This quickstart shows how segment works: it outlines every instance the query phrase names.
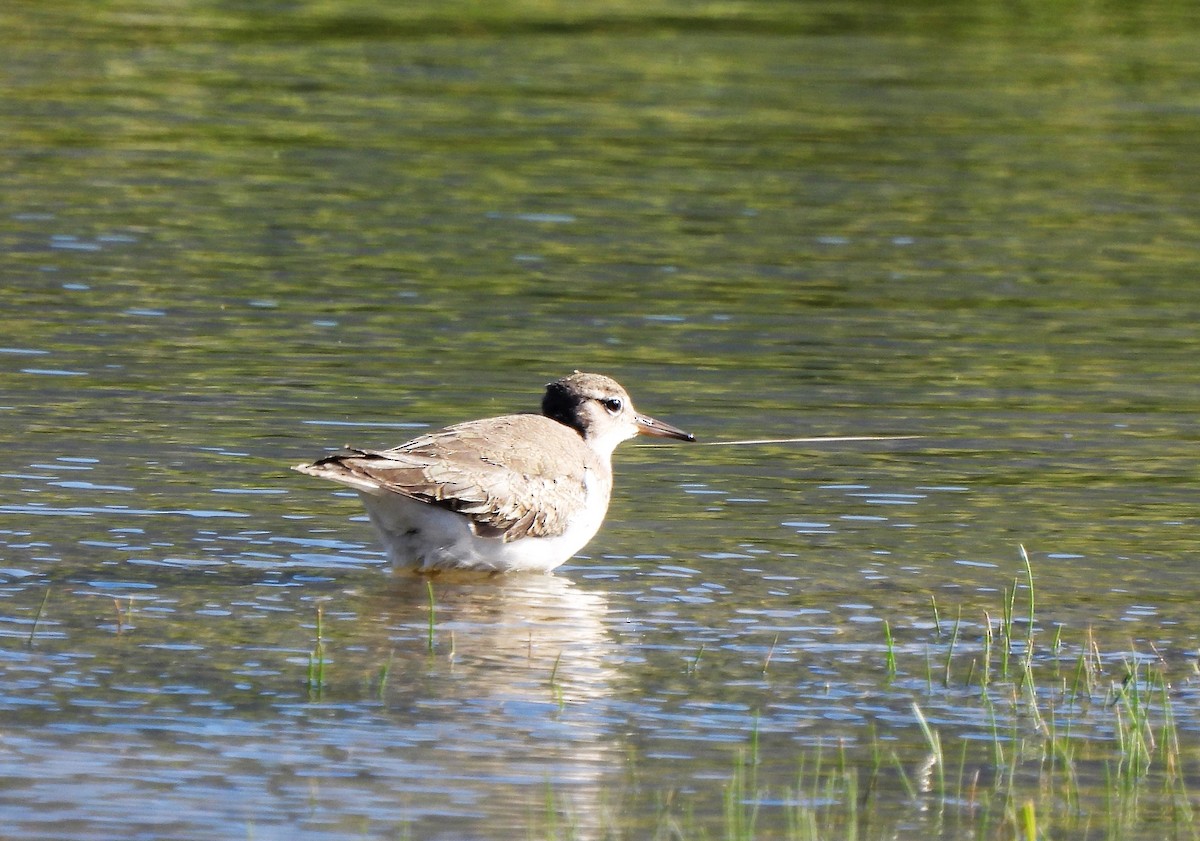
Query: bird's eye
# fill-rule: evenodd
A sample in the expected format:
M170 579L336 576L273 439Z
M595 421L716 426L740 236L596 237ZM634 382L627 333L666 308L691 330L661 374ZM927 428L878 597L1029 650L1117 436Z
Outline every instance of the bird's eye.
M611 414L619 414L623 407L623 402L620 398L614 397L605 398L600 401L607 411Z

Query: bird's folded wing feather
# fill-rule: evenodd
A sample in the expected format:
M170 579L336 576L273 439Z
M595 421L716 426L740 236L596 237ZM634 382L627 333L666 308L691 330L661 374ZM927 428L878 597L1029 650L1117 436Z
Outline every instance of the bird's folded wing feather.
M558 440L560 425L550 421L539 447L520 446L521 439L503 434L505 418L494 418L484 422L471 422L418 438L397 448L380 451L352 449L317 461L312 471L359 487L372 486L467 515L478 535L511 541L524 537L553 537L566 532L571 514L584 506L588 490L585 481L587 468L576 461L554 458L556 446L569 446L569 439Z

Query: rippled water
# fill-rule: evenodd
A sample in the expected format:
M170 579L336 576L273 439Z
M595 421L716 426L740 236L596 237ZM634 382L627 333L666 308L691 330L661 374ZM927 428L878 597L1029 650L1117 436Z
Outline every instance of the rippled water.
M1133 9L900 8L867 2L715 7L675 4L445 6L144 4L130 0L0 10L5 92L0 365L0 710L0 812L9 838L743 837L727 798L756 812L758 836L795 838L800 773L822 756L861 770L878 805L862 836L966 836L965 824L933 814L919 770L930 750L913 702L941 736L954 775L990 787L1046 747L1023 693L1056 711L1055 725L1096 746L1075 748L1083 824L1098 834L1118 717L1110 694L1136 663L1166 675L1184 778L1194 785L1198 748L1195 585L1200 235L1200 75L1194 14L1181 3ZM536 408L543 383L576 367L616 375L644 410L714 441L807 436L918 435L901 441L711 446L628 444L618 452L616 495L606 525L584 554L552 576L406 578L389 573L355 497L286 469L346 442L378 447L460 419ZM991 702L980 686L986 647L1010 597L1023 642L1029 591L1022 544L1035 576L1033 683L997 677ZM1162 826L1136 813L1105 837L1163 837ZM1099 666L1091 692L1078 692L1078 662L1093 651Z

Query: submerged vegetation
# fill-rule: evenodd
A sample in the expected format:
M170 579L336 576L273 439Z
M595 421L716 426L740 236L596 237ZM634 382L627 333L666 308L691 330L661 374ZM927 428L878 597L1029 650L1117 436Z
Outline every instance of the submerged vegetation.
M877 839L1200 839L1196 797L1200 758L1197 653L1142 625L1128 644L1114 623L1082 624L1023 552L1015 575L991 585L986 580L964 604L913 591L855 622L812 618L792 604L776 622L762 619L714 601L718 619L678 632L690 619L675 600L659 603L670 621L607 609L602 593L557 576L478 582L442 578L390 582L387 592L360 594L356 587L291 587L307 614L281 638L266 636L261 619L221 618L222 640L198 649L193 635L171 641L157 611L120 600L115 623L108 602L61 587L30 599L21 647L48 662L60 656L65 627L84 622L67 608L103 604L88 620L106 622L108 644L97 652L98 669L114 672L119 704L145 673L170 674L175 654L145 644L148 639L228 661L196 697L239 708L243 727L260 719L270 728L281 714L300 723L305 741L337 735L356 749L305 754L304 772L323 775L311 796L353 805L358 797L393 804L411 768L424 761L438 786L469 787L506 838L575 839L870 841ZM414 798L387 812L391 837L422 837L458 805L443 800L434 819L424 816ZM176 705L183 694L145 693L155 713L186 719ZM179 615L200 616L214 608L204 596L177 605ZM267 616L280 588L271 588L249 616ZM292 752L301 743L270 730ZM228 721L223 715L206 719L215 730ZM514 743L497 749L498 733ZM353 740L338 730L362 730ZM825 593L805 599L828 604Z
M995 619L988 610L971 630L961 614L947 630L933 602L932 636L920 656L905 658L889 623L883 622L883 651L879 672L880 690L910 693L909 716L925 748L915 753L873 727L867 744L820 743L797 754L792 785L765 784L758 717L732 754L719 816L712 813L712 803L691 801L682 782L678 791L658 792L658 819L653 827L631 827L617 815L645 811L636 785L610 798L609 821L598 826L572 814L566 798L550 795L553 817L541 826L546 837L786 839L884 839L915 837L994 839L1200 839L1194 782L1200 748L1177 724L1174 707L1183 693L1190 699L1198 671L1194 655L1172 664L1157 650L1104 652L1088 628L1073 634L1059 624L1047 628L1037 621L1033 569L1023 548L1024 575L1005 590ZM987 721L988 738L963 733L945 710ZM701 651L681 667L690 675L698 667Z

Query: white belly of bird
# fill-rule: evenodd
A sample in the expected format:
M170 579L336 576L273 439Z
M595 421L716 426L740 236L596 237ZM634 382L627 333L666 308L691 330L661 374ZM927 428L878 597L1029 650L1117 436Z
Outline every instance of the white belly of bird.
M599 530L607 511L608 497L589 484L587 505L574 516L563 534L552 537L524 537L510 542L476 535L465 516L443 508L391 493L378 494L360 490L359 494L394 566L398 568L437 569L472 569L503 572L522 571L547 572L561 565L584 547Z

